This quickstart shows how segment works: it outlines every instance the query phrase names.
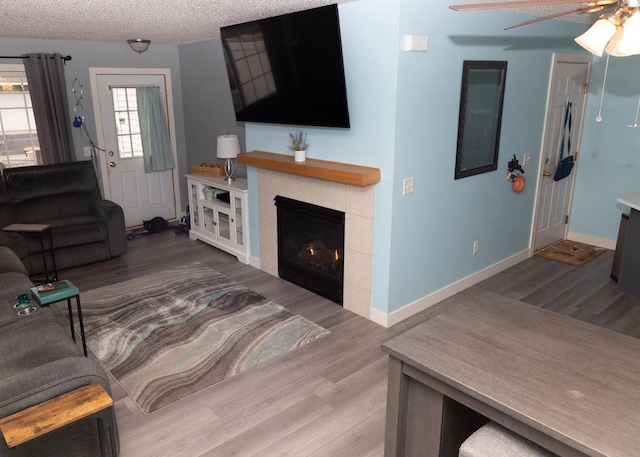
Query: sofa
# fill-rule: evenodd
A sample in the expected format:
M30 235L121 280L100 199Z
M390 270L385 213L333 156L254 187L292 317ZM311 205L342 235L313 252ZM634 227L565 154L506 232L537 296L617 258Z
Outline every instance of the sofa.
M27 270L14 251L6 247L0 247L0 352L0 419L4 417L90 384L100 384L111 395L108 374L95 360L85 357L82 351L71 338L70 329L57 322L62 316L53 309L33 304L35 311L21 317L14 306L17 302L16 296L29 291L33 285L27 275ZM103 427L94 419L85 419L9 450L2 434L0 434L0 457L45 456L50 457L99 456L103 450L105 455L117 455L120 449L111 454L109 433L113 433L116 438L115 448L119 448L115 419L112 427Z
M65 269L117 257L127 251L127 242L123 211L120 206L101 197L101 192L92 161L79 161L67 163L3 169L0 181L0 229L13 224L48 224L50 227L57 269ZM2 231L0 235L0 246L6 246L15 252L31 276L45 272L45 262L42 251L44 247L48 271L52 270L53 263L49 249L48 234L7 232Z

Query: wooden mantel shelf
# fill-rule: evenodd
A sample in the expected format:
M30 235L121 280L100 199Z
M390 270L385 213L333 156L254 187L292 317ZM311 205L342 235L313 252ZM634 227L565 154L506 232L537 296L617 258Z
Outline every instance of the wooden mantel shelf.
M253 151L248 153L242 153L237 156L238 163L256 167L324 180L362 187L380 182L380 169L344 163L307 158L305 162L295 162L293 155L286 155L261 151Z

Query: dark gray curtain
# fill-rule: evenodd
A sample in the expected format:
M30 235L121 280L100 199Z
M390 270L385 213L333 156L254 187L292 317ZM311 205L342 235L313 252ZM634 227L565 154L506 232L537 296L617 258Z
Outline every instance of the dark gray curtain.
M67 99L63 56L59 54L25 54L23 57L40 145L43 163L49 164L75 161L71 124Z

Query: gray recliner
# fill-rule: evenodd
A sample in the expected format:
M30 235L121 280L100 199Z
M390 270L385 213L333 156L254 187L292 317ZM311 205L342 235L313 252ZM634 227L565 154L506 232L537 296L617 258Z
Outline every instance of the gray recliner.
M50 224L57 269L64 269L113 258L127 252L127 242L123 211L116 203L102 199L96 174L91 160L58 164L2 169L3 180L0 184L0 226L5 227L13 223L26 224ZM42 253L40 234L33 234L0 232L0 246L7 246L14 251L25 265L31 275L43 273L45 269ZM52 267L48 236L44 236L44 244L48 267Z

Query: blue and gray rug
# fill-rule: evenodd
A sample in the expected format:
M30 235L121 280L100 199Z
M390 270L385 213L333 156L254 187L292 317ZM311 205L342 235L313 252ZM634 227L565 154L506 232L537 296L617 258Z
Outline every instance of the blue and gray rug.
M237 283L209 267L196 263L86 292L81 292L82 308L88 347L112 374L145 414L161 408L198 391L325 336L330 332Z

